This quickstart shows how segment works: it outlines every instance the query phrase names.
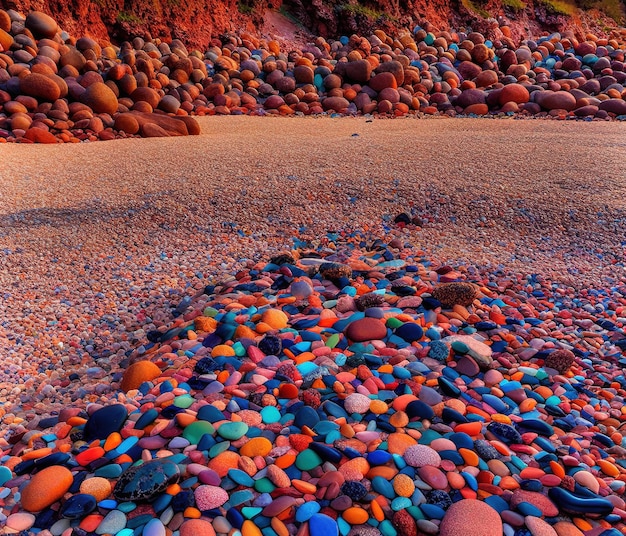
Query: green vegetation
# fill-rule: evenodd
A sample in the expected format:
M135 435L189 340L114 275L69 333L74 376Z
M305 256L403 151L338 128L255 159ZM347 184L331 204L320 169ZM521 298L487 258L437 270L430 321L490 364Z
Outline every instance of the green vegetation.
M502 5L511 9L516 12L524 10L527 6L528 5L524 2L520 0L502 0Z
M254 10L253 6L252 6L248 4L242 0L240 0L237 5L237 8L239 12L246 15L251 15Z
M141 23L141 19L135 15L131 13L124 11L120 11L117 15L116 20L121 23L129 23L134 24Z
M621 25L624 21L624 14L621 1L620 0L577 0L577 4L584 10L596 9L601 11Z
M386 15L384 13L359 4L343 4L337 7L340 11L344 11L350 13L354 15L360 15L373 20L377 20Z
M575 5L567 1L561 0L540 0L542 4L546 7L547 11L556 14L571 16L575 13L576 9Z
M461 0L462 5L469 11L471 11L479 15L483 18L488 18L492 16L489 12L473 3L472 0Z

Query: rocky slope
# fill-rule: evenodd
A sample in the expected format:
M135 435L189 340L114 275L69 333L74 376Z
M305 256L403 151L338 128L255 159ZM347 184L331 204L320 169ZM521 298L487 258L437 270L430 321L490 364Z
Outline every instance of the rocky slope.
M70 35L86 35L119 43L133 36L151 37L169 40L177 38L192 47L206 48L212 38L224 33L243 30L260 34L277 33L281 30L273 23L278 19L289 20L300 31L294 37L301 42L312 34L331 38L356 33L367 35L376 27L393 33L394 28L411 28L426 21L441 30L452 28L464 29L468 26L487 35L491 26L495 27L494 19L508 22L514 38L540 35L544 32L571 32L579 39L589 32L601 36L608 36L610 29L624 21L624 0L370 0L363 2L352 0L201 0L139 0L131 2L123 0L2 0L0 7L27 13L32 10L40 10L53 16Z

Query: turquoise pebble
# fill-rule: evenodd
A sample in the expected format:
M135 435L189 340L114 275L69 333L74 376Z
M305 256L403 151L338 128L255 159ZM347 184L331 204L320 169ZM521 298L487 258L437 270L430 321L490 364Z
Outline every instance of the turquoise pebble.
M263 508L259 507L250 507L246 506L241 509L241 514L247 519L252 519L257 516L262 512Z
M236 483L236 484L248 487L252 487L254 484L254 480L245 472L241 470L232 468L228 472L228 477Z
M396 497L396 498L392 500L391 505L390 505L393 511L399 511L405 509L410 506L412 505L411 500L410 498L406 497Z
M139 439L133 436L130 436L122 441L122 442L115 450L120 454L125 454L133 447L138 443Z
M128 513L136 509L137 507L136 503L132 502L126 502L118 504L117 509L118 510L124 513Z
M351 528L352 528L350 524L341 517L340 516L337 520L338 529L341 536L347 536L350 532Z
M122 466L118 464L110 464L99 468L94 472L94 476L106 478L118 478L122 474L123 470Z
M395 491L391 482L384 478L380 476L375 476L371 481L373 490L382 495L388 499L394 499L395 495Z
M308 471L317 467L321 465L323 461L317 453L310 449L305 449L298 454L296 458L295 464L297 468L303 471Z
M116 535L114 536L132 536L135 534L134 530L127 528L126 528L116 533Z
M379 524L378 528L383 536L397 536L397 531L389 520L385 519Z
M416 520L425 519L423 514L421 510L418 506L414 505L412 505L406 509L409 514L410 514L412 518Z
M0 466L0 485L3 485L8 481L12 479L12 474L11 470L4 466Z
M230 494L229 500L228 502L231 506L235 507L250 502L254 499L254 495L251 490L246 489L244 490L240 490Z
M456 352L460 354L466 354L469 352L469 348L466 343L465 343L461 341L453 341L451 344L451 348Z
M268 424L275 423L279 421L281 417L280 412L275 406L265 406L260 412L262 419L263 423Z
M321 508L320 504L314 501L306 502L299 507L296 512L296 520L300 522L304 522L310 520L311 516L319 512Z
M437 505L425 503L426 504L420 504L420 508L424 514L426 519L442 519L445 514L445 510L438 506Z
M222 437L229 440L237 440L244 436L247 432L249 427L246 423L242 422L226 422L218 427L217 434Z

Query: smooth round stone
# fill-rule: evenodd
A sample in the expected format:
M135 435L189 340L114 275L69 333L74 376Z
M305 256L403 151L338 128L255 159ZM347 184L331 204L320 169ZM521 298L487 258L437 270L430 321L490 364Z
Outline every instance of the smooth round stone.
M9 468L4 466L0 466L0 486L3 486L5 483L13 478L13 476L10 469Z
M210 521L203 519L187 519L181 526L179 530L180 536L215 536L215 530L212 523Z
M313 515L318 513L321 508L319 503L314 501L306 502L297 509L296 514L296 521L300 522L304 522L309 520Z
M241 438L247 433L249 428L247 424L243 422L231 422L229 423L225 423L220 426L217 431L217 434L225 439L232 440L236 440Z
M143 528L142 536L166 536L166 529L160 519L155 519L150 520Z
M169 442L168 447L172 449L183 449L188 446L190 445L190 441L182 437L175 437Z
M63 517L71 519L76 519L81 518L89 514L96 508L97 504L96 498L90 494L79 493L69 498L62 506L59 513Z
M116 499L122 501L135 501L148 500L152 499L162 492L170 485L179 481L180 473L178 466L170 461L157 460L153 460L138 466L132 466L123 473L118 480L112 493Z
M558 536L558 534L552 526L538 516L527 516L524 521L526 526L530 531L533 536Z
M96 529L95 533L101 535L108 534L117 534L126 527L127 517L124 513L118 510L111 510L100 523Z
M443 399L442 395L434 389L423 384L419 393L419 400L429 405L429 406L433 406L440 403Z
M203 485L196 488L194 493L195 501L197 506L201 511L210 510L221 506L228 501L229 496L227 491L221 488L216 486Z
M216 431L213 426L210 422L204 421L195 421L187 426L183 431L183 437L188 440L192 444L196 444L200 441L201 437L205 434L212 434Z
M346 411L350 414L361 414L365 413L369 410L370 406L372 400L367 396L360 393L352 393L345 399L344 403L344 407Z
M206 421L212 423L220 421L224 419L224 414L216 407L210 404L208 404L203 406L198 410L197 415L197 419L201 421Z
M559 505L561 509L567 512L575 514L598 514L604 516L609 515L613 509L613 505L609 500L600 497L596 498L582 498L574 495L563 488L556 487L549 489L548 494L549 498L555 503Z
M23 489L21 495L21 506L26 510L30 512L38 512L51 505L62 498L72 485L74 478L72 474L67 468L60 466L52 466L43 469L34 475Z
M582 470L576 472L573 476L574 480L583 486L587 488L593 492L597 494L599 491L599 483L595 476L588 471Z
M351 322L347 327L345 331L346 336L352 341L359 342L384 339L387 335L387 329L384 323L377 319L369 317L365 317Z
M405 411L410 419L415 418L423 419L428 420L432 420L435 414L431 406L420 399L412 401L407 405Z
M427 484L431 487L438 490L443 490L448 486L448 482L446 477L444 473L436 467L430 465L426 465L418 468L418 474L421 479Z
M308 406L304 406L295 413L294 420L294 425L299 428L306 426L312 428L320 421L320 417L318 413L312 407ZM368 400L368 407L369 405L369 398Z
M441 523L440 528L440 536L502 536L503 532L503 526L502 521L498 512L482 501L469 499L463 499L451 505Z
M280 411L274 406L265 406L260 412L262 419L263 423L267 424L271 424L275 423L279 421L281 417Z
M421 467L428 466L439 467L441 463L441 458L438 452L429 446L418 444L417 445L413 445L407 448L404 454L404 459L407 464L413 467Z
M419 341L423 336L424 332L422 328L419 324L412 322L405 323L395 330L395 334L407 342L411 343L412 342Z
M24 531L28 531L34 524L36 519L34 515L28 513L20 512L21 513L10 514L6 519L5 523L7 528L19 532Z
M389 452L381 450L375 450L367 454L367 460L370 465L383 465L389 462L393 458Z
M110 434L120 431L128 416L127 410L125 406L120 404L115 404L103 407L97 410L90 416L85 424L83 432L84 440L88 442L98 439L106 439Z
M319 466L323 463L322 459L317 453L310 449L305 449L297 455L295 463L296 467L302 471L309 471Z
M186 409L190 407L195 401L194 398L187 394L176 397L173 401L173 405L180 408Z
M316 513L309 518L309 532L310 536L338 536L339 532L337 522L332 518L324 514Z

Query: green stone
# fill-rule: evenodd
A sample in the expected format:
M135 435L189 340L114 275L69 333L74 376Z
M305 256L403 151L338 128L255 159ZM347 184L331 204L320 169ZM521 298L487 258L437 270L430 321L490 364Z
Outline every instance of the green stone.
M213 318L213 317L218 316L216 315L220 312L218 310L212 307L208 307L204 309L203 314L205 316Z
M270 493L276 489L274 485L268 478L264 477L259 479L255 481L254 488L257 492L262 493Z
M210 448L208 452L208 457L213 458L217 456L230 448L230 442L228 441L223 441L218 443L217 443Z
M211 423L204 421L196 421L187 426L184 430L182 435L186 439L192 444L197 444L202 436L205 434L214 434L215 430Z
M268 424L276 423L280 420L281 416L279 410L274 406L265 406L260 412L262 419L263 423Z
M194 402L194 398L189 395L190 394L184 394L186 395L181 395L177 397L173 400L173 405L180 408L186 409L190 407Z
M99 468L94 472L94 476L105 478L113 478L111 479L117 478L121 475L123 471L122 467L118 464L110 464Z
M228 422L219 426L217 430L217 434L225 439L232 440L237 440L244 436L247 432L249 427L246 423L242 422Z
M466 354L468 353L470 349L467 344L461 341L453 341L451 344L451 348L456 352L460 354Z
M319 466L324 462L321 458L317 453L310 449L305 449L297 455L295 464L297 468L303 471L309 471Z
M396 329L403 325L403 322L394 317L387 319L386 324L387 327L392 329Z
M330 336L326 341L325 345L330 348L335 348L335 347L339 342L340 338L339 334L335 333Z
M237 357L242 357L246 355L246 348L239 341L235 343L234 343L232 347Z

